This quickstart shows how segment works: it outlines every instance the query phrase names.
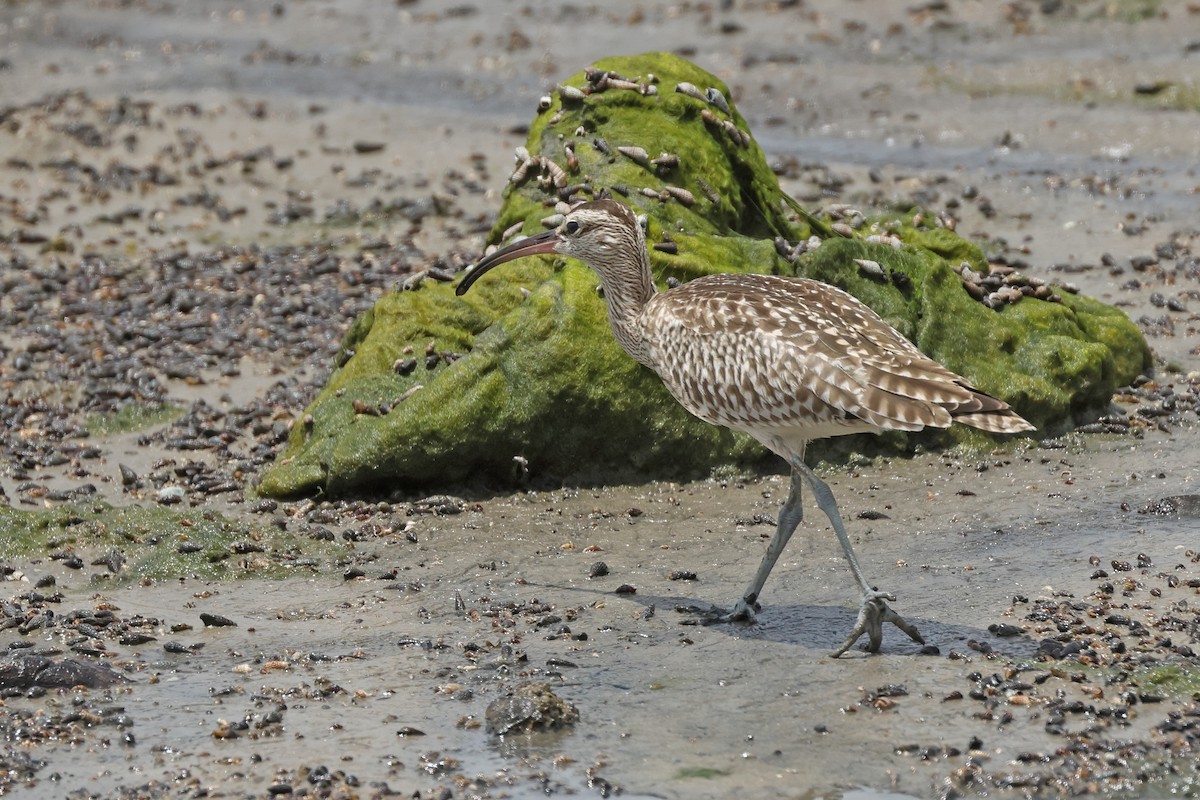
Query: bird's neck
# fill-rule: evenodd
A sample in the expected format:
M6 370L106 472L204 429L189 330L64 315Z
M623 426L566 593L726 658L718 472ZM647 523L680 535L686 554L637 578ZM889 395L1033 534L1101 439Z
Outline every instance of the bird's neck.
M650 362L640 318L647 304L657 292L651 276L648 254L643 243L640 248L636 265L630 264L630 271L607 279L602 272L601 280L604 291L610 325L618 342L627 353L644 365L653 366Z

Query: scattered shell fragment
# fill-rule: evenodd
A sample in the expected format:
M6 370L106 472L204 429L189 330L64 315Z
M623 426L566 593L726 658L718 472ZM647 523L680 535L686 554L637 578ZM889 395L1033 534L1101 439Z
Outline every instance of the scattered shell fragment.
M701 113L701 119L709 127L723 131L732 141L742 147L749 147L751 138L749 133L741 130L731 121L721 119L708 109L703 109Z
M671 171L679 165L680 161L679 156L664 152L650 162L655 168L658 173L661 174Z
M657 87L653 85L657 80L652 75L645 81L625 77L611 71L601 70L594 67L587 67L584 72L588 85L582 90L585 95L601 93L611 89L634 91L644 96L657 95Z
M684 94L699 100L707 102L706 96L695 86L688 82L681 82L676 85L675 92Z
M519 162L518 165L508 180L514 184L519 184L523 182L528 175L530 169L538 164L538 159L530 157L526 157L523 161Z
M721 91L713 87L705 88L704 95L705 100L712 105L718 108L725 113L730 113L730 107L726 99Z
M617 146L618 153L619 152L642 166L650 166L650 161L649 155L644 148L637 146L627 146Z
M580 102L584 100L586 96L583 90L576 87L561 84L557 86L557 90L561 98L566 102Z
M573 207L576 204L582 200L576 196L583 193L591 195L595 193L590 183L584 182L569 185L560 189L558 193L559 197Z
M858 265L860 273L871 279L885 281L887 277L885 270L877 261L866 259L854 259L854 263Z
M668 185L662 190L688 208L695 204L695 196L689 191L681 187Z
M563 188L568 184L569 178L568 173L560 166L552 160L542 155L539 159L544 176L540 179L547 188L552 185L558 188Z
M720 204L721 198L718 192L706 181L702 178L696 178L696 182L702 192L710 202L716 205Z
M875 244L886 244L895 249L900 249L904 246L903 241L894 235L890 234L872 234L865 237L864 241Z

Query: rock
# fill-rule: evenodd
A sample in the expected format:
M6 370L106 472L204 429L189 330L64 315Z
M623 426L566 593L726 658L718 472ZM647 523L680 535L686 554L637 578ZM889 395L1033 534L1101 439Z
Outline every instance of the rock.
M527 684L494 701L487 708L485 714L487 731L500 736L512 733L528 733L553 730L572 725L579 720L579 713L576 707L556 696L547 684Z
M984 275L989 266L979 249L920 212L838 227L848 239L805 214L795 223L779 184L733 104L728 112L673 87L684 82L731 96L725 84L678 56L651 53L603 60L562 85L590 89L583 100L554 95L532 124L489 241L539 231L554 202L588 199L605 189L646 216L649 242L671 240L672 249L651 251L652 270L662 285L715 272L795 272L840 286L861 298L926 352L989 393L1000 396L1046 433L1062 432L1109 401L1115 388L1150 367L1149 351L1139 331L1121 311L1065 291L1053 302L1029 296L993 311L966 292L957 269L962 262ZM753 462L765 454L751 439L693 419L671 398L656 377L621 351L609 330L596 276L581 264L545 258L516 261L459 300L448 283L425 282L419 290L388 294L351 326L326 386L291 432L287 449L263 477L258 490L268 496L352 492L364 487L428 486L484 476L511 485L538 476L585 478L683 477L709 473L715 466ZM949 431L833 439L816 444L815 453L901 451L918 442L987 441L986 435L956 426ZM678 158L666 181L654 167L618 153L633 147ZM890 279L884 282L861 273L861 262L875 262ZM655 74L662 90L650 92L642 79ZM414 358L421 367L397 371L396 363ZM805 248L777 248L775 241L806 242Z
M43 688L69 688L75 686L85 686L91 688L103 688L126 682L123 676L107 667L67 658L58 660L43 656L28 655L0 659L0 689L26 689L37 686Z
M1188 518L1200 517L1200 495L1194 494L1169 496L1151 502L1139 509L1139 513L1162 515L1173 515Z

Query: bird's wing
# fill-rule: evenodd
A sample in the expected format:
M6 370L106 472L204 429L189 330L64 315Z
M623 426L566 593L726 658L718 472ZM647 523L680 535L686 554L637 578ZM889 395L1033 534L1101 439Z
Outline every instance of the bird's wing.
M644 316L647 338L664 382L680 401L699 417L728 426L765 425L918 430L927 426L948 427L955 412L966 414L990 409L963 379L923 354L861 302L836 288L812 281L764 276L728 275L700 279L655 297Z

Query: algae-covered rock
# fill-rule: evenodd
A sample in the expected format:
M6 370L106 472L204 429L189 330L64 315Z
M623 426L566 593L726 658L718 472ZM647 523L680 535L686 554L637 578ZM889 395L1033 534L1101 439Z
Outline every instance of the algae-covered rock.
M979 250L949 231L918 226L911 214L833 236L825 225L797 219L722 82L678 56L654 53L603 61L562 83L534 120L489 241L545 230L565 204L610 193L646 216L653 271L660 286L716 272L794 272L838 285L859 296L930 355L1012 405L1038 427L1056 429L1107 403L1115 387L1131 380L1148 364L1148 350L1139 332L1119 310L1063 292L1060 303L1028 298L993 311L967 294L956 270L963 261L986 274L987 264ZM749 438L702 423L681 410L653 374L622 353L610 332L595 276L581 264L545 257L513 263L484 279L461 300L445 285L426 283L417 291L390 294L352 326L328 384L294 428L286 452L263 477L259 490L270 495L351 491L358 487L413 486L481 477L511 481L528 472L574 478L695 474L760 457L762 451ZM824 243L799 256L776 241L801 242L815 232L825 235ZM867 274L856 260L877 263L884 278Z

